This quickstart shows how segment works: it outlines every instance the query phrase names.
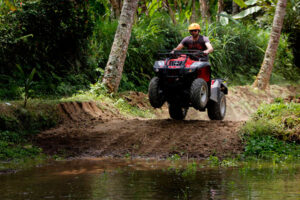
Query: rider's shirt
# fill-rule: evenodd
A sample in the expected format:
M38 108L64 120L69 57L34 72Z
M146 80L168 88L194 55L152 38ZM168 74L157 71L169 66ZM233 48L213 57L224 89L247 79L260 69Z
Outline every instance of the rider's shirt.
M182 45L187 48L193 50L201 50L203 51L207 49L206 45L205 44L205 43L210 42L208 38L209 37L207 37L200 35L199 36L199 37L197 41L194 41L192 36L188 36L184 38L181 42Z

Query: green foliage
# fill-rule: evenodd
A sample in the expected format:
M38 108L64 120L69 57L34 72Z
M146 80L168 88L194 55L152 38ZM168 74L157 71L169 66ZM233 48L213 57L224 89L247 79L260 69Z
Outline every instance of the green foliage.
M130 44L128 48L127 57L125 62L124 71L125 75L121 83L121 90L134 90L147 91L148 87L148 81L150 80L153 73L153 64L155 60L158 51L164 49L172 49L177 46L181 39L180 33L178 27L174 26L171 21L170 17L164 12L160 13L157 12L150 18L146 16L142 16L138 23L133 28ZM130 81L132 83L130 86Z
M120 91L130 90L147 91L148 87L148 82L153 75L153 64L155 60L157 52L162 49L173 49L180 41L182 39L180 34L179 27L173 25L169 16L164 12L155 12L151 17L147 16L141 16L137 23L134 24L129 45L120 87ZM99 21L95 26L94 32L90 42L90 48L93 53L90 59L90 63L103 69L105 68L113 41L115 32L117 27L117 21ZM103 74L102 70L101 74Z
M219 166L220 165L220 161L218 157L214 156L211 155L207 160L208 160L210 165L213 166Z
M148 110L143 110L129 104L124 99L120 98L116 98L114 104L114 105L121 113L129 115L138 116L138 117L151 118L153 117L153 114Z
M240 19L245 17L251 14L258 12L260 9L261 11L261 7L259 6L253 6L255 7L246 8L248 9L244 10L241 12L233 16L232 15L233 19Z
M20 108L17 108L12 111L14 115L10 116L0 114L0 130L5 131L7 130L12 131L21 132L25 133L32 134L36 133L37 131L44 130L48 128L52 127L58 123L59 121L59 117L54 108L50 106L48 107L49 106L45 107L50 110L44 110L40 108L38 108L42 110L36 110Z
M0 17L0 73L6 75L5 79L1 79L1 85L6 85L10 84L16 87L24 86L22 80L22 76L16 66L20 65L25 74L29 74L35 67L37 76L34 77L32 88L36 96L40 94L61 94L59 90L57 92L56 87L63 83L68 83L71 85L82 85L81 88L90 82L95 81L95 77L94 68L87 63L87 38L90 34L92 29L92 25L89 21L88 8L86 1L56 0L42 0L38 1L24 1L21 8L19 5L14 12L9 12ZM11 98L13 95L16 99L20 93L16 88L15 94L0 93L0 98ZM70 91L66 91L69 93L80 88L76 87Z
M285 103L277 99L278 103L268 104L262 104L254 115L251 121L247 122L245 126L243 127L242 132L246 135L268 135L276 137L284 140L291 141L300 141L300 135L299 131L300 125L300 105L297 103Z
M290 42L290 46L293 52L294 58L295 56L295 60L294 64L299 68L300 64L300 59L298 55L300 54L300 49L299 45L300 41L300 0L292 0L287 2L286 14L285 17L284 21L283 32L288 34L289 35L288 40Z
M21 159L27 157L33 157L40 154L41 153L41 149L38 148L30 145L23 145L17 144L3 140L0 139L0 160L4 160Z
M9 110L1 114L0 115L0 160L24 159L30 157L35 157L41 153L41 149L38 148L31 145L30 142L33 136L38 132L54 126L59 122L59 118L54 107L52 106L47 106L43 107L39 104L38 108L33 109L31 104L26 110L20 106L16 107L10 106ZM0 107L2 109L4 107Z
M218 24L211 24L208 28L204 30L204 35L209 36L211 42L214 48L214 52L210 55L212 66L212 72L214 77L228 78L229 83L234 84L245 84L253 82L253 77L258 73L264 54L262 50L266 45L265 34L259 30L251 26L246 26L239 24L231 24L226 26L222 26Z
M198 168L198 164L194 161L192 162L187 164L186 168L183 170L182 175L184 177L186 177L193 176L191 177L195 176Z
M24 92L25 94L24 103L23 107L25 108L27 104L27 100L31 97L32 93L31 88L33 81L32 82L35 73L37 69L33 68L29 76L27 77L24 72L22 68L18 65L17 66L17 67L19 70L21 74L23 79L24 79Z
M7 115L1 114L0 117L0 160L5 160L22 159L30 157L35 157L41 153L41 149L33 146L28 143L30 140L32 135L38 131L43 129L52 127L56 121L54 123L54 118L55 117L51 118L49 113L44 113L40 111L40 113L35 113L31 111L28 111L23 108L12 110L10 112L11 115Z
M290 44L289 44L287 35L282 34L281 37L277 51L276 57L274 65L274 68L271 79L271 83L275 83L276 84L289 81L295 83L299 83L300 77L300 68L296 66L295 66L294 62L295 64L293 53L293 49L289 48Z
M181 159L180 155L176 154L171 155L168 159L167 157L167 160L174 161L179 161Z
M25 100L28 95L34 97L57 95L68 96L80 90L86 90L93 83L101 81L111 48L118 23L117 19L112 21L109 2L102 0L76 1L66 0L23 0L22 5L16 0L13 9L6 5L1 7L0 24L0 82L4 87L0 87L0 99L19 99L24 93L24 79L17 66L21 66L25 74L29 74L36 68L35 75L32 79L30 89L25 94ZM240 23L230 17L230 21L223 16L230 16L223 13L221 18L227 26L223 26L217 22L202 24L202 34L208 36L215 50L210 56L213 67L213 76L227 78L230 84L247 84L252 83L261 65L269 37L269 30L271 21L268 19L273 19L274 7L267 2L251 1L237 1L244 6L251 6L255 4L264 8L249 18L253 10L244 10L245 16ZM148 8L148 16L140 11L134 23L120 87L120 91L128 90L147 91L149 81L154 74L152 67L154 62L157 58L156 53L162 49L172 49L177 46L184 36L189 35L186 30L191 13L191 2L178 2L181 6L181 12L174 12L178 24L174 25L169 15L160 1L153 0L146 3ZM284 32L292 33L288 35L282 35L271 80L272 83L300 80L300 70L293 64L295 60L293 55L297 50L295 45L290 49L287 40L296 45L298 25L299 0L289 2ZM211 16L217 15L217 0L209 0ZM252 21L263 12L265 21L258 18L257 23ZM231 13L231 6L226 2L225 12ZM169 2L172 7L173 2Z
M203 30L203 34L209 36L211 42L214 48L214 52L210 55L212 66L212 72L214 77L219 77L228 78L228 82L235 85L246 84L252 83L259 70L264 57L264 53L269 39L269 32L259 29L252 25L230 24L226 26L222 26L219 24L211 24ZM283 36L281 38L276 60L274 65L274 69L271 81L273 83L277 83L290 80L291 81L299 80L300 76L300 72L293 64L293 53L289 50L286 38Z
M212 73L214 77L218 77L227 78L230 84L248 84L252 83L260 68L269 37L269 33L254 26L238 24L230 24L226 26L222 26L216 22L203 27L202 34L208 36L215 50L210 56L213 69ZM120 87L120 91L129 90L147 91L148 82L153 75L153 71L152 66L156 58L156 53L162 49L172 49L178 45L182 38L188 34L185 28L189 25L183 23L176 26L172 24L171 20L167 14L156 12L150 17L142 16L135 25L134 25L125 63L123 75ZM97 65L104 69L109 55L115 32L117 26L117 22L109 22L105 21L97 24L91 44L94 54L93 59ZM281 38L273 73L272 82L276 83L288 80L297 80L300 75L293 64L293 57L292 53L288 48L288 44L285 37Z
M0 134L0 141L7 141L5 142L19 144L25 141L22 135L16 132L10 131L1 131Z
M288 143L284 141L278 139L272 136L266 135L259 135L257 134L247 138L245 149L243 155L245 157L251 157L251 156L260 158L271 159L274 157L285 157L286 155L290 155L295 157L299 157L300 155L300 146L294 143Z
M234 2L242 8L246 7L247 6L243 0L234 0Z
M270 104L265 104L261 105L250 121L246 123L244 127L241 130L242 136L245 142L245 149L244 156L246 157L253 156L261 158L272 158L274 155L278 157L283 157L289 155L296 157L300 157L300 146L297 142L299 143L300 139L300 105L295 103L284 103L282 99L276 99L276 103Z

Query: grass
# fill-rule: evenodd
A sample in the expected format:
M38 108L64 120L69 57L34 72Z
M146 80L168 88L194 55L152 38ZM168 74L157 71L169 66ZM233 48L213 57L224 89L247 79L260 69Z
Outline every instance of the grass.
M284 102L283 99L277 98L273 104L263 104L258 108L257 112L253 115L251 120L247 122L241 130L241 136L245 145L245 150L241 157L248 159L265 159L279 161L283 160L298 159L300 158L300 106L298 103L288 102Z
M50 128L54 126L59 123L60 119L56 110L55 109L54 104L47 104L35 101L28 104L27 109L23 108L23 102L19 101L8 104L0 104L0 166L0 171L6 171L24 168L25 167L34 166L36 162L41 163L46 156L42 153L42 149L33 145L32 140L36 134L43 130Z

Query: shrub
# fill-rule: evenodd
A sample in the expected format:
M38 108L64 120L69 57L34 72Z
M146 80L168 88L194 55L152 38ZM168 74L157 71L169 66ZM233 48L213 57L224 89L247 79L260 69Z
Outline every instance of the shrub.
M40 149L29 144L35 134L42 130L52 127L59 123L60 119L54 105L42 105L39 101L39 105L33 107L31 103L26 110L20 106L16 107L12 105L7 108L6 106L0 105L0 112L1 110L0 119L0 160L22 159L26 157L34 157L41 153L41 149Z
M296 157L300 156L300 144L296 144L300 142L300 105L296 103L285 103L277 98L277 103L269 104L265 104L261 105L255 114L253 115L251 120L247 122L241 130L242 136L245 142L245 156L269 157L275 155L292 155Z
M10 12L0 17L0 47L1 51L0 56L0 73L6 75L6 79L1 79L1 85L6 85L10 84L18 86L22 86L21 78L16 67L17 64L21 66L25 74L29 74L34 67L37 71L37 75L34 79L33 89L36 94L58 94L56 87L64 81L73 85L86 85L95 80L94 68L87 64L87 37L91 34L92 26L89 19L88 10L86 1L74 0L76 1L66 0L41 0L39 1L27 1L14 12ZM18 90L11 90L15 91L15 95L4 92L0 93L0 98L8 98L19 95ZM68 92L72 91L83 87L77 87Z

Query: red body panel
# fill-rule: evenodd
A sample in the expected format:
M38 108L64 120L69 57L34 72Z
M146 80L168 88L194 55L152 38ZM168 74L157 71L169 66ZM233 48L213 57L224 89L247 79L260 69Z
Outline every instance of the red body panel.
M206 67L202 68L198 70L198 74L197 77L200 78L204 79L207 82L211 81L210 80L210 71L209 67ZM167 64L168 65L169 65L171 61L185 61L186 57L186 55L181 55L181 56L175 59L170 59ZM195 62L199 62L194 60L193 60L188 57L186 62L185 64L185 68L190 68L191 64ZM173 69L180 68L180 66L168 66L168 68Z
M207 83L208 82L210 81L210 72L209 67L205 67L198 70L198 76L196 77L204 79Z

